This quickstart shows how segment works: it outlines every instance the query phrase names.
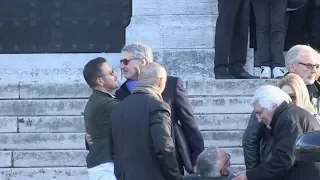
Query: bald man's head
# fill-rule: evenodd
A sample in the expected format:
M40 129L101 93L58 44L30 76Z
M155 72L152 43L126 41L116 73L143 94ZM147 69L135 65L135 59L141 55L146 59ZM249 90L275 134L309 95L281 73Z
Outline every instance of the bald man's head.
M164 67L161 65L155 62L153 62L147 64L141 68L139 79L140 82L146 84L153 86L159 89L160 93L162 93L165 87L166 82L167 78L167 73Z

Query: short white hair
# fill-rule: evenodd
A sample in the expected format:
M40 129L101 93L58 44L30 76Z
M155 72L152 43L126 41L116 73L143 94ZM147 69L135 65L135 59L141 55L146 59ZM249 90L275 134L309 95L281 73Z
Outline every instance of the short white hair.
M293 64L298 62L305 57L310 56L319 56L317 51L311 47L307 45L296 45L292 47L288 50L288 51L285 57L285 63L286 67L289 67L290 64Z
M127 52L132 53L134 57L140 60L145 60L147 64L153 62L153 53L151 48L147 45L140 42L136 42L125 46L121 51L122 52Z
M253 103L251 104L259 103L261 107L266 109L270 111L273 107L275 105L279 106L281 103L286 102L288 103L292 102L292 101L288 94L286 93L278 87L277 86L269 85L264 85L260 87L259 87L254 94L253 99Z

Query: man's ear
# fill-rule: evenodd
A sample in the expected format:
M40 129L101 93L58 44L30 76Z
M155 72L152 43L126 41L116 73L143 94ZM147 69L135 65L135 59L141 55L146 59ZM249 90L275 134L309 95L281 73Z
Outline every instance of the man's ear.
M96 80L96 84L100 85L100 87L103 83L103 80L101 78L97 78Z
M140 66L142 67L146 65L147 63L145 59L144 58L141 62L140 60Z
M289 64L288 67L288 72L293 73L297 72L296 71L295 66L293 64Z
M229 169L224 166L221 170L221 175L226 176L228 176L230 173Z

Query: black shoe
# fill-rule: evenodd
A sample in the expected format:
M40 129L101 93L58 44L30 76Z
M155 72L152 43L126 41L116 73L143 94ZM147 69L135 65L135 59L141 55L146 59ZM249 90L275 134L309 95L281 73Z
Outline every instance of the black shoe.
M236 79L261 79L259 77L255 76L249 74L248 72L244 71L244 72L237 74L232 74L234 75Z

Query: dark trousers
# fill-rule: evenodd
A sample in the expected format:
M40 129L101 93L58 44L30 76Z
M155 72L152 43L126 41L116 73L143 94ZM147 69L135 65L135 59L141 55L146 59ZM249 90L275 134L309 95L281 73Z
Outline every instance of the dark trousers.
M309 42L312 47L318 50L320 50L320 7L312 7L314 8L310 8L309 11L308 21L307 21L309 25Z
M285 20L287 4L287 0L251 0L256 20L256 27L257 49L257 56L259 63L260 61L260 66L279 67L284 67L284 58L283 54L286 35L286 20Z
M228 69L228 68L236 73L241 73L245 70L242 69L246 62L247 49L248 37L248 33L250 6L249 0L218 0L219 11L219 15L217 19L216 25L215 40L215 55L214 60L215 70L215 74L219 73Z

